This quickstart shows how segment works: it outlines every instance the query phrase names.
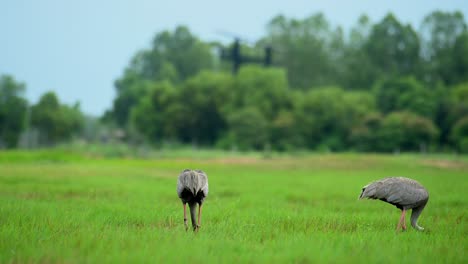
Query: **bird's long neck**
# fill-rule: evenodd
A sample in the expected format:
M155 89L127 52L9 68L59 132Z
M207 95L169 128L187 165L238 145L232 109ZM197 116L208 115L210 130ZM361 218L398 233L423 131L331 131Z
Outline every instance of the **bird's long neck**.
M420 231L424 230L424 228L418 225L417 222L417 221L425 206L425 204L421 206L416 208L413 208L411 218L411 225L416 229Z
M196 230L197 226L196 217L196 207L197 203L189 203L190 211L191 220L193 229Z

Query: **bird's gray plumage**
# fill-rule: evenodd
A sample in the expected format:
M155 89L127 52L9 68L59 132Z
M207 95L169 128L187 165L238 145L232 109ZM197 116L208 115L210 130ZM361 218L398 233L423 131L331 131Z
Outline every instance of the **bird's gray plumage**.
M412 209L411 224L416 230L422 230L425 229L417 225L418 218L428 201L429 195L426 189L418 182L409 178L399 177L391 177L375 181L363 187L359 198L378 199L391 204L404 211Z
M189 203L193 201L197 203L202 204L204 200L208 194L208 182L207 175L203 171L199 170L192 170L186 169L178 176L177 191L178 195L181 200L185 203Z
M177 188L177 192L178 196L181 200L184 206L184 215L185 213L185 204L189 203L192 225L195 231L199 226L196 222L196 210L195 210L197 203L199 206L199 223L200 221L200 210L203 203L208 194L208 180L207 176L203 171L199 170L194 170L186 169L178 176ZM186 222L185 215L184 216L184 222Z

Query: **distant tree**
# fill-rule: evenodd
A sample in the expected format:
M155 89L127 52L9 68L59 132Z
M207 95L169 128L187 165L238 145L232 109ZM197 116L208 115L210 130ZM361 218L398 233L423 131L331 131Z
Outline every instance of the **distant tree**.
M452 122L454 122L468 115L468 82L464 82L466 83L460 83L450 89L449 94L451 107L450 118Z
M79 108L79 103L72 107L65 105L61 105L57 97L54 92L47 92L41 96L39 102L31 107L31 125L40 132L40 140L43 144L52 145L70 139L73 135L77 135L83 127L84 118Z
M308 148L323 148L335 151L342 150L347 146L347 142L351 128L357 124L361 118L369 112L376 111L374 100L370 94L366 93L347 92L339 88L323 88L310 91L296 98L294 111L297 119L298 128L302 135Z
M453 67L452 69L454 74L453 78L453 82L455 83L468 82L468 32L466 31L458 37L454 45L452 57L454 58L453 63Z
M238 109L246 107L254 107L261 111L262 115L270 122L275 118L279 111L283 109L291 109L291 101L286 73L283 69L277 68L267 68L256 66L247 66L242 67L235 78L234 86L231 91L233 97L232 102L227 102L228 111L235 111Z
M167 80L173 82L183 81L204 69L210 69L213 65L213 56L209 44L201 41L191 33L187 27L183 26L178 26L173 32L165 31L158 33L153 40L152 46L149 50L145 50L138 52L132 61L128 69L138 74L138 76L144 79L156 81Z
M342 32L341 28L332 28L322 13L318 13L300 20L296 19L288 19L281 15L274 17L267 26L268 34L266 38L273 44L276 51L273 58L275 65L283 67L287 70L289 84L292 88L307 89L313 87L336 84L335 78L337 71L335 61L339 60L342 54L343 40Z
M378 112L372 112L366 114L358 124L351 128L351 131L349 139L352 147L360 151L379 151L382 149L380 145L385 142L380 142L379 135L381 128L383 119L382 115Z
M464 153L468 153L468 115L457 121L452 130L452 134L451 136L454 143L456 147L460 152Z
M11 148L16 147L18 142L19 136L25 127L26 118L28 105L26 99L24 98L25 84L16 81L12 76L6 75L2 75L0 78L0 148L4 147Z
M140 82L149 81L168 81L178 84L206 69L212 69L214 61L212 52L209 44L201 41L191 33L187 27L183 26L178 26L174 32L164 31L157 34L154 39L150 49L139 51L134 57L122 76L115 83L117 92L117 96L114 100L112 112L113 118L119 126L124 127L127 125L132 107L136 105L142 97L147 95L138 88L142 88Z
M373 26L367 42L364 47L365 50L380 78L415 74L418 70L420 66L420 41L418 35L410 25L402 25L393 14L387 14L382 21Z
M262 113L256 107L248 107L229 113L227 120L229 131L218 141L218 146L226 148L237 148L241 150L262 150L269 144L269 127L268 122Z
M368 90L371 88L377 77L377 73L376 69L372 64L371 59L365 49L365 46L368 41L372 26L369 19L366 15L362 15L359 19L357 25L353 27L350 33L349 40L345 48L343 59L339 62L344 68L341 73L340 83L343 87L353 89Z
M271 144L273 149L281 151L287 151L297 149L305 149L304 140L298 128L298 122L292 110L283 109L277 114L276 118L272 121L270 130Z
M393 112L386 116L382 122L380 129L378 132L379 136L379 146L381 151L418 151L422 150L423 151L427 150L429 146L433 144L437 138L439 131L432 121L428 119L410 112Z
M108 122L113 121L120 127L125 127L127 123L132 107L136 105L141 98L146 95L147 89L146 83L147 81L140 78L137 73L130 70L127 70L124 76L120 79L115 82L115 86L117 90L117 95L113 102L113 108L106 118Z
M440 118L441 122L441 126L445 134L445 139L444 143L448 144L452 143L452 147L461 137L457 136L457 140L454 140L453 134L453 130L458 122L462 119L468 116L468 83L461 83L450 89L450 93L446 94L446 88L444 92L445 97L444 111Z
M425 17L421 25L420 34L423 41L422 50L422 56L426 63L424 78L428 83L436 83L441 80L448 85L452 85L461 78L466 77L467 69L467 43L466 36L467 26L462 13L458 11L453 12L434 11Z
M377 87L376 96L377 103L382 113L386 114L395 111L410 111L426 117L432 120L435 116L437 109L436 93L432 90L426 88L417 80L413 77L403 77L397 78L389 79L380 83Z
M131 119L133 126L151 142L155 143L159 143L164 139L176 138L176 132L172 127L171 122L173 122L175 126L179 121L175 118L168 116L170 109L174 107L177 102L177 90L169 81L159 82L152 82L148 81L146 83L148 91L148 96L144 96L132 110Z
M453 125L454 121L452 118L452 110L454 106L451 94L447 92L447 88L443 85L439 85L434 88L434 95L433 99L436 106L436 109L434 119L435 124L438 128L440 133L439 138L439 146L442 148L448 147L451 143L449 138L451 129Z
M178 101L181 105L181 119L179 131L180 138L185 142L189 142L195 144L199 144L210 145L214 144L226 128L226 110L228 104L232 101L233 92L232 85L233 82L231 74L223 73L209 72L205 71L189 79L181 85Z
M231 95L232 76L229 74L209 72L201 72L195 76L176 86L167 81L163 82L148 82L149 86L148 96L143 97L137 105L132 111L132 124L151 142L160 142L164 140L175 140L187 143L210 145L214 144L226 127L225 113L226 105L232 100Z
M135 127L148 141L157 143L167 140L227 148L255 149L270 148L281 151L299 148L320 149L338 151L352 148L362 151L413 151L433 145L442 148L460 146L460 136L453 136L455 127L460 130L459 121L468 115L464 86L468 79L468 31L463 15L459 12L444 12L436 11L426 17L418 33L411 26L403 23L390 13L377 23L371 23L367 15L362 15L346 38L341 27L330 24L323 14L319 13L300 19L288 18L281 15L274 17L267 26L267 35L259 40L254 48L241 43L242 55L261 58L264 44L273 47L272 67L263 67L244 60L235 75L231 75L231 64L215 57L214 46L227 48L221 43L207 43L200 40L185 27L178 27L173 31L165 31L157 34L150 48L137 52L121 77L115 83L117 93L112 109L102 118L132 131ZM256 143L246 136L258 137Z

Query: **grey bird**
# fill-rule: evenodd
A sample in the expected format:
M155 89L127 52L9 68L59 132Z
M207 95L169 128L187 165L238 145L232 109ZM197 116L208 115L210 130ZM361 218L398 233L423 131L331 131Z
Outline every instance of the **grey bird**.
M207 176L203 171L199 170L194 170L186 169L178 176L177 189L177 193L183 204L184 216L184 221L185 229L188 229L186 209L186 204L189 204L192 226L194 231L198 231L201 226L201 218L202 206L204 201L208 194L208 180ZM196 221L196 206L198 203L198 221Z
M403 211L397 226L397 231L399 231L401 227L406 231L405 214L407 210L412 209L411 220L411 225L416 229L420 231L424 230L424 228L418 225L417 220L428 202L429 196L428 191L418 182L412 179L401 177L390 177L375 181L363 187L359 199L365 198L374 199L378 199L391 204Z

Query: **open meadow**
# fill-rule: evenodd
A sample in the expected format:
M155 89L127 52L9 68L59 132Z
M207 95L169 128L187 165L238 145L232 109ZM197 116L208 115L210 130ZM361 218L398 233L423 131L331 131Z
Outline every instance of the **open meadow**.
M468 160L467 156L421 155L321 154L272 155L267 158L255 153L237 154L210 152L167 153L158 158L105 158L71 153L64 151L39 151L33 152L9 151L0 153L0 263L250 263L358 263L468 263L468 238ZM363 186L369 182L386 176L405 176L418 180L429 190L430 199L419 220L419 224L427 229L421 233L409 226L409 214L407 218L408 230L400 233L394 232L401 212L393 206L379 201L357 199ZM210 191L204 205L201 231L197 234L184 231L182 205L176 194L177 175L185 168L201 168L208 174Z

